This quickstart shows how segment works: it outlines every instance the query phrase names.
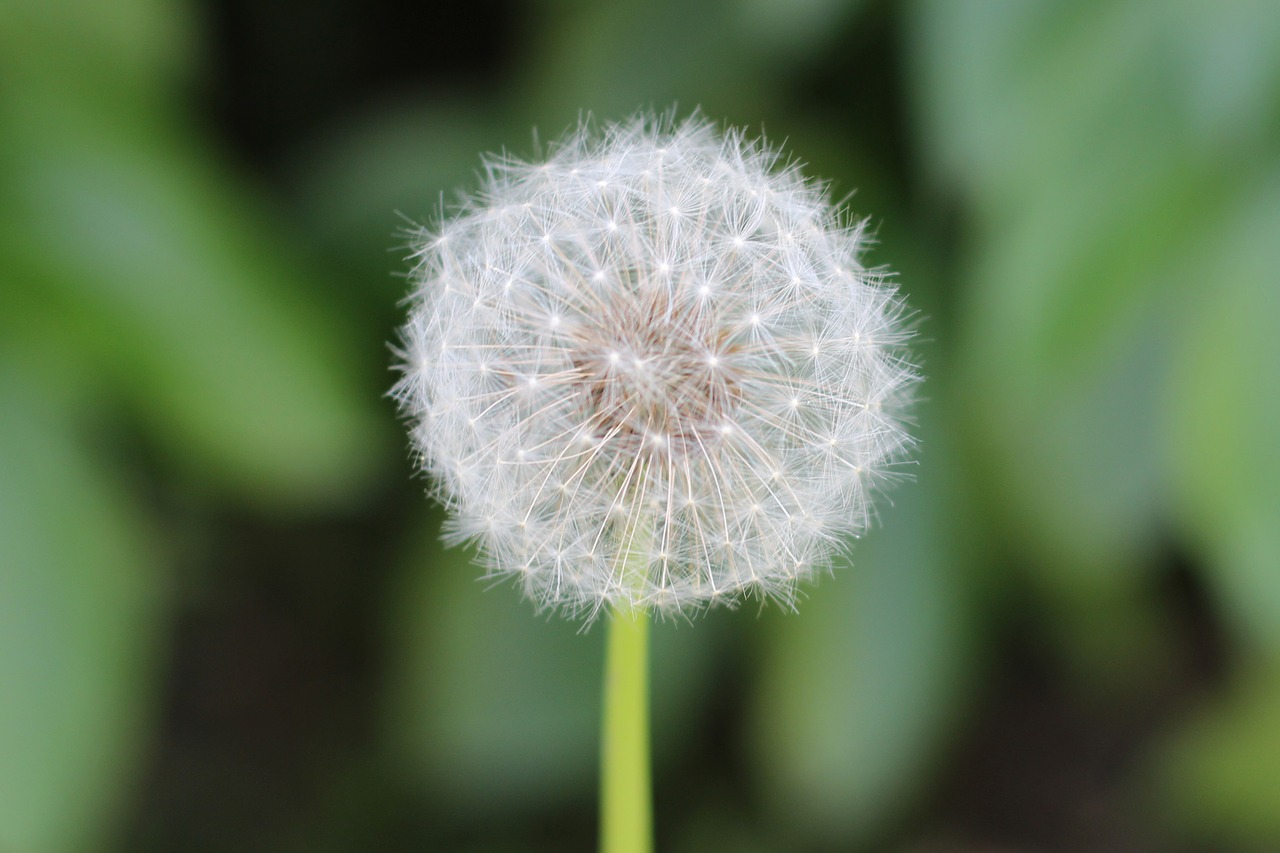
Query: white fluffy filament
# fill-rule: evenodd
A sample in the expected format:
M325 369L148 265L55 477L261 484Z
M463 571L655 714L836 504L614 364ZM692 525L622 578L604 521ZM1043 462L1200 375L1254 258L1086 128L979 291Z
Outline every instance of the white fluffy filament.
M845 222L823 192L763 145L695 118L677 125L642 118L595 132L585 126L558 143L546 163L490 160L482 193L416 244L411 316L405 331L404 375L394 392L413 424L412 440L452 511L451 536L477 542L493 574L516 577L539 605L593 614L608 604L684 611L753 592L791 602L797 581L826 566L846 535L862 533L869 521L869 494L889 473L909 441L901 413L917 374L905 357L901 302L892 286L862 266L863 226ZM628 540L637 528L649 531L641 543Z

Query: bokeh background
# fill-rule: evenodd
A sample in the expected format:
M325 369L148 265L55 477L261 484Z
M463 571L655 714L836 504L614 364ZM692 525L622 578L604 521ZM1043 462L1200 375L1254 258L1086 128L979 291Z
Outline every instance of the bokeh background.
M749 604L657 630L654 686L657 840L666 851L1280 851L1280 5L1271 1L743 0L500 0L450 5L288 0L7 0L0 9L0 852L554 851L592 848L601 630L538 615L509 588L485 589L465 552L445 552L386 388L404 291L406 229L474 182L481 151L532 152L589 110L604 120L671 106L765 132L875 225L870 263L892 266L916 313L924 385L914 477L883 500L880 524L791 614Z

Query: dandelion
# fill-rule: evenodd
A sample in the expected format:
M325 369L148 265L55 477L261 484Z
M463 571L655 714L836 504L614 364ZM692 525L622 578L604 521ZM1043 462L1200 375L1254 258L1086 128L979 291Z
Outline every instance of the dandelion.
M754 593L791 603L797 582L826 567L847 537L863 532L870 518L869 499L908 443L901 410L916 373L905 358L901 300L882 274L863 266L864 224L852 223L773 149L696 117L678 124L643 118L594 131L585 125L555 145L545 162L491 159L482 191L442 224L418 237L402 379L394 391L413 424L412 440L450 509L449 539L475 541L493 575L515 577L541 607L594 615L608 607L685 611Z
M870 495L888 476L908 441L902 408L916 375L905 356L901 301L882 275L863 267L864 225L851 222L774 150L696 117L679 124L642 118L595 132L585 125L563 139L540 164L505 158L489 160L483 191L416 243L412 306L397 397L413 422L412 437L423 464L452 510L449 538L475 541L494 576L514 576L539 605L592 616L613 609L606 660L601 773L601 848L608 853L648 853L653 845L648 760L647 611L684 612L753 593L791 603L797 582L826 566L848 537L866 529Z

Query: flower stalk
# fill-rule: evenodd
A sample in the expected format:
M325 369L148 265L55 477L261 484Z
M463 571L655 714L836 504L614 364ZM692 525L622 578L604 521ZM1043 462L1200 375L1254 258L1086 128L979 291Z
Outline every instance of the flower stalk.
M615 610L609 623L604 678L602 731L600 809L600 850L604 853L649 853L652 849L652 817L649 730L648 675L648 641L650 617L644 609Z

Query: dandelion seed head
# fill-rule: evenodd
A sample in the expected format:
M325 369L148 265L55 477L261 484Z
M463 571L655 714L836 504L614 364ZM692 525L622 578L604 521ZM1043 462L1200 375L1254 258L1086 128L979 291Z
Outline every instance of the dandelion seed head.
M482 191L433 232L419 235L397 399L411 421L414 449L452 513L447 539L476 542L493 575L515 577L540 606L592 615L608 604L685 611L755 593L791 602L796 584L826 566L848 536L862 533L871 519L869 497L890 476L910 441L902 414L917 376L906 355L902 303L883 275L862 266L863 233L773 149L697 117L678 124L645 118L597 129L584 125L557 144L543 163L493 159Z

